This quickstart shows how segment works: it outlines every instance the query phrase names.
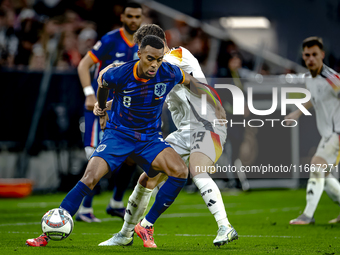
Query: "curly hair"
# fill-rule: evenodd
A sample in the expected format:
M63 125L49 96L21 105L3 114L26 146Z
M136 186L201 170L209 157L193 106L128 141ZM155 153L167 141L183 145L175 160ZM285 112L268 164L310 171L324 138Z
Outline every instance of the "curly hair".
M136 44L140 45L144 37L148 35L153 35L158 37L164 41L165 42L166 40L165 33L162 28L155 24L148 24L140 27L134 34L133 39Z

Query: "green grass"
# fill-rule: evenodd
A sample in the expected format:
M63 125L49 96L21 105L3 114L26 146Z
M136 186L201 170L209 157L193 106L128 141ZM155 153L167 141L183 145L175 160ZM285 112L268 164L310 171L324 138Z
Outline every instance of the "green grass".
M287 222L300 214L305 204L305 190L265 190L246 193L230 192L222 193L229 219L239 234L239 240L235 241L220 248L214 247L212 242L215 237L217 226L214 219L204 204L199 193L189 194L182 192L174 203L155 224L155 241L158 246L157 250L144 248L140 239L135 235L134 244L130 247L97 247L98 243L110 238L112 234L120 230L123 220L106 215L105 209L111 193L105 192L95 198L94 205L96 216L105 221L101 223L91 223L75 222L75 227L71 236L63 241L52 241L45 247L25 247L25 240L39 235L41 231L40 222L42 215L48 210L59 206L65 194L35 195L22 199L0 199L0 254L96 254L141 254L145 253L154 254L236 254L340 254L340 224L332 226L327 224L328 220L336 217L339 212L339 207L331 202L327 196L323 195L315 215L316 222L315 226L289 226Z

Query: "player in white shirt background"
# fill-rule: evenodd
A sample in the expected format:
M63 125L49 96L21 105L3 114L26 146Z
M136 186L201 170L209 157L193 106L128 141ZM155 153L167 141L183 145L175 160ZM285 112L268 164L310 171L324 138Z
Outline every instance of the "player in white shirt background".
M314 214L324 189L334 202L340 204L340 185L338 180L332 175L331 170L337 170L340 158L339 144L340 134L340 77L335 71L325 65L323 61L325 54L323 50L323 43L321 38L317 37L309 37L304 40L302 45L303 53L303 59L309 71L306 77L306 87L311 93L311 100L304 105L307 109L313 106L316 113L317 128L322 138L318 145L317 150L310 163L310 177L308 181L306 192L306 199L307 203L305 208L303 214L290 221L290 225L303 225L315 223ZM286 119L298 119L302 113L299 109L286 116ZM330 220L329 223L335 223L340 222L340 214L336 219Z
M165 140L169 143L182 158L189 168L193 181L200 191L203 199L211 213L213 214L218 225L218 233L214 241L214 245L219 246L239 238L238 234L229 222L225 209L220 191L219 189L208 173L197 171L196 166L214 166L214 164L222 154L223 146L226 140L227 132L226 127L221 125L212 126L213 120L217 118L215 114L215 108L211 105L207 104L207 115L201 115L201 98L197 96L185 87L179 84L174 87L165 100L170 111L177 130L169 135ZM108 240L98 245L102 246L123 245L130 245L133 241L133 233L135 226L143 215L149 202L153 189L167 177L163 174L159 174L153 178L149 178L146 174L142 174L133 192L130 196L124 219L124 223L121 230ZM166 52L164 60L178 66L183 70L204 83L206 83L205 77L196 58L186 49L182 47L177 47L171 50L166 46ZM158 36L165 42L165 35L163 30L155 24L142 26L134 35L135 42L139 44L144 36L150 34ZM147 247L146 239L143 246Z

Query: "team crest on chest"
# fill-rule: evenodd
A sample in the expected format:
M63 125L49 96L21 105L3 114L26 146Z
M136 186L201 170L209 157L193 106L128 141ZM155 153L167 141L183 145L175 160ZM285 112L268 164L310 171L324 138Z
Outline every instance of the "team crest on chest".
M155 85L154 94L158 97L154 99L159 100L163 98L162 96L165 94L166 90L166 84L164 83L158 83Z

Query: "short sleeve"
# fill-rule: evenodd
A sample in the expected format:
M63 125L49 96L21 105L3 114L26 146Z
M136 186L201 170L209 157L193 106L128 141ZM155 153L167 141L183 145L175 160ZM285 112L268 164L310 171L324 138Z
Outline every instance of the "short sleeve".
M111 40L110 39L108 35L104 35L101 39L101 40L96 43L93 47L92 50L88 52L88 53L93 61L96 63L100 62L100 60L102 60L104 56L108 54L108 53L113 47L114 42Z
M175 84L180 84L184 82L185 80L185 75L182 69L176 66L172 65L174 71L175 77Z
M119 79L120 75L119 73L120 67L116 67L108 69L105 73L104 73L102 77L102 81L103 87L106 87L112 89L112 88L116 88L119 83Z

